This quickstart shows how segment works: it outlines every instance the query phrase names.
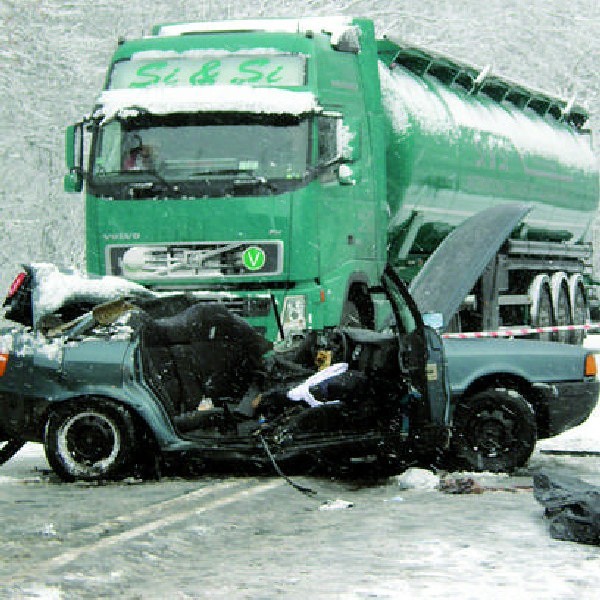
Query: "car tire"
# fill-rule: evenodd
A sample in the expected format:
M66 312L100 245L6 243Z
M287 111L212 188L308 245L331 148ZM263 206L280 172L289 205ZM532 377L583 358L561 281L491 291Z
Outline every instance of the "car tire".
M136 438L134 424L130 413L123 406L105 399L90 399L70 404L50 413L45 429L44 442L46 457L53 470L65 481L83 480L88 481L119 479L129 474L133 464Z
M502 388L490 388L460 401L455 408L453 420L453 437L452 444L454 456L458 459L460 467L473 471L510 472L525 465L534 449L537 437L535 415L533 408L525 398L516 391Z

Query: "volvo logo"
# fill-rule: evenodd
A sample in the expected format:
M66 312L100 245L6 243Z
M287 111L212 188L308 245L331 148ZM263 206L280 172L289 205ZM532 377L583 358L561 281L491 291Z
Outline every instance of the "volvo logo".
M264 267L266 261L266 257L265 253L263 249L257 246L251 246L244 251L242 255L242 260L245 268L251 271L255 271L259 270Z

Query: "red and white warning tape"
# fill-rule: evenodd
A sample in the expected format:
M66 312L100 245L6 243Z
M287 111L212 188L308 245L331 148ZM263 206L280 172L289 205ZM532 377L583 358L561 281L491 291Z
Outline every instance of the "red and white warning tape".
M538 333L551 333L563 331L588 330L600 330L600 324L573 325L536 327L520 327L495 331L474 332L448 333L442 334L443 338L459 339L480 338L514 337L530 335Z

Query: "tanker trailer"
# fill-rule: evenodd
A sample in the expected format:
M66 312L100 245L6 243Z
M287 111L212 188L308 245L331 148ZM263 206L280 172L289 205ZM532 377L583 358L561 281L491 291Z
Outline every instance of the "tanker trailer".
M585 323L598 303L591 277L592 227L598 205L598 165L592 149L591 132L584 127L589 115L579 106L492 74L490 68L480 69L439 54L386 39L378 42L380 77L383 103L388 119L387 162L387 188L390 217L388 232L389 261L410 281L445 236L468 216L500 203L526 202L533 208L489 266L464 305L453 327L469 330L493 330L501 326L531 325L536 327ZM583 339L583 330L565 331L540 336L578 343Z

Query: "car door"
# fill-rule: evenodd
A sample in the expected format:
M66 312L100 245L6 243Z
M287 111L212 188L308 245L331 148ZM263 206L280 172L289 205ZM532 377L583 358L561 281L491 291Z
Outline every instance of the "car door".
M415 416L421 424L446 425L448 417L449 394L446 376L447 371L442 340L435 330L425 325L416 304L403 283L391 267L387 267L382 277L382 283L394 312L398 338L398 359L401 372L409 381L422 398L422 402L418 403Z

